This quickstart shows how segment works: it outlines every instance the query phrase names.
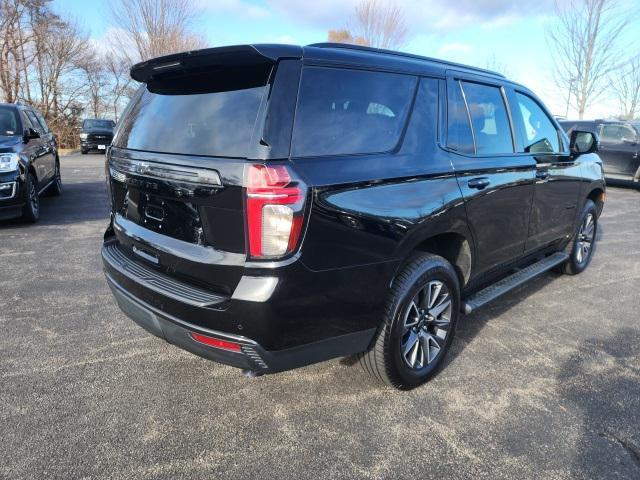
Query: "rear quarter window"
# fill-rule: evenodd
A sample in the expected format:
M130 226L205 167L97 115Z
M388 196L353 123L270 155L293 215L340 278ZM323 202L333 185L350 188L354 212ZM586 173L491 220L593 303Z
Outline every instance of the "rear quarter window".
M292 140L292 156L302 157L351 154L381 153L392 150L398 143L405 125L417 84L417 77L388 73L314 67L307 67L303 70Z

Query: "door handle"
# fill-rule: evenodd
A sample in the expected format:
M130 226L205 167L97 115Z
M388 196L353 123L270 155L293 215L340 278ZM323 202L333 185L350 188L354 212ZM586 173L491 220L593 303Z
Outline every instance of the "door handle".
M484 177L477 177L479 178L475 178L468 181L468 187L476 189L481 190L485 188L490 184L490 180L488 178Z
M542 170L540 170L536 172L536 178L541 180L545 180L549 178L550 175L548 171Z

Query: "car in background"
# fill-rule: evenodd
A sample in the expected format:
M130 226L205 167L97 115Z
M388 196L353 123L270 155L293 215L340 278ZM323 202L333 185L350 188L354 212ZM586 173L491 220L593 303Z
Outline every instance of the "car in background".
M81 153L86 154L90 151L95 150L104 152L111 142L113 137L113 131L115 127L115 123L113 120L103 119L85 119L82 124L80 135Z
M599 154L603 162L605 177L609 180L618 180L640 182L640 122L630 122L614 120L562 120L558 122L569 135L573 130L588 131L598 134L600 142Z
M60 164L55 137L47 125L43 117L37 110L25 105L0 103L0 219L6 219L20 217L29 222L34 222L38 220L40 212L39 196L45 192L54 195L60 195L62 191Z

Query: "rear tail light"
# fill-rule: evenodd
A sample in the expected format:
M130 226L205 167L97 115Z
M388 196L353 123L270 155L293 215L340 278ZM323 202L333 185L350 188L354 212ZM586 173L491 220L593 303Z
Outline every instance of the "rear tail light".
M229 351L236 352L241 352L241 345L237 343L227 341L215 338L192 332L191 336L196 342L200 343L216 348Z
M303 223L303 215L306 190L304 183L294 179L285 165L268 166L258 164L248 166L246 177L247 207L247 225L250 256L254 258L276 258L284 256L293 251L297 246Z

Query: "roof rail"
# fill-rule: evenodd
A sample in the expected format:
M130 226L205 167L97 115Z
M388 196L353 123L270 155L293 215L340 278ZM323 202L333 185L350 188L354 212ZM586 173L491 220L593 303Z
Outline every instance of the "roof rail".
M403 52L392 50L375 48L366 46L332 42L321 42L307 45L308 47L329 48L338 48L356 50L385 54L428 61L454 67L461 68L495 76L506 78L503 74L490 70L449 61Z

